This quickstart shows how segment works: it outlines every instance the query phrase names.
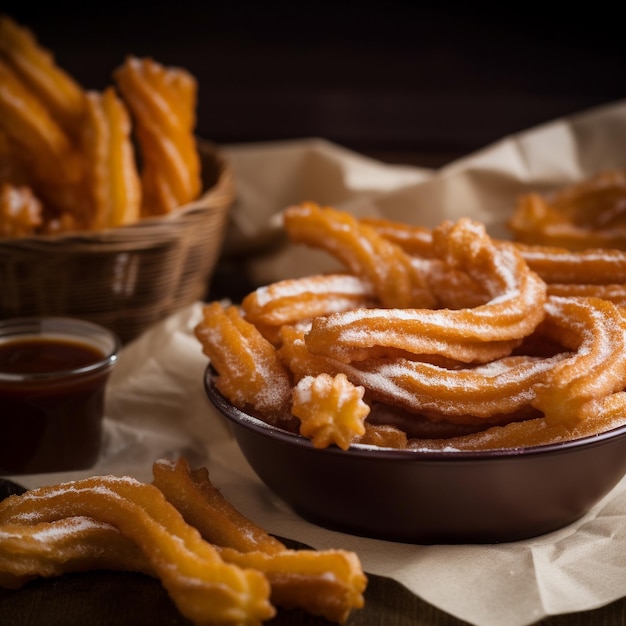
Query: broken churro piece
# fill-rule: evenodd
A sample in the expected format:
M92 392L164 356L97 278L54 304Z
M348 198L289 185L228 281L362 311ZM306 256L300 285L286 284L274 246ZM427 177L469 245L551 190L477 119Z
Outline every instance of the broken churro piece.
M344 450L348 449L352 441L365 434L364 421L371 409L363 400L365 387L352 384L344 373L339 373L333 376L323 372L315 376L306 376L300 379L294 388L293 395L292 413L301 420L300 433L309 438L315 447L322 448L335 444Z
M8 183L0 184L0 237L15 237L32 235L42 223L42 209L41 204L29 187L18 187Z
M338 623L344 623L353 609L362 608L364 604L363 593L367 582L359 561L355 553L343 550L331 550L319 551L303 549L287 550L277 553L252 552L242 553L232 549L218 547L219 553L225 561L247 568L252 568L265 574L271 584L271 599L274 604L287 609L300 608Z

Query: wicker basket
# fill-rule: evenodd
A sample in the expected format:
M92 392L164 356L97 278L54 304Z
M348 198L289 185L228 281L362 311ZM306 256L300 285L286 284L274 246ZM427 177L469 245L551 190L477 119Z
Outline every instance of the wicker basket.
M235 187L232 171L215 146L202 141L199 146L202 159L204 194L196 201L167 216L147 219L129 226L99 231L0 240L0 318L37 315L71 316L96 322L116 332L124 343L134 339L153 323L204 296L220 253L230 210L235 198Z

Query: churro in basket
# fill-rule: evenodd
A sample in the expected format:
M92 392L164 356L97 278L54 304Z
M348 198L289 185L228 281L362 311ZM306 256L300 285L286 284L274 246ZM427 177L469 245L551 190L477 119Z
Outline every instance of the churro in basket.
M216 146L196 136L197 80L183 68L164 66L154 59L129 55L111 70L111 83L98 90L87 90L57 64L53 53L25 26L0 13L0 282L0 317L67 316L87 319L115 331L126 344L159 320L204 297L220 254L235 193L233 170Z
M194 76L182 68L164 66L154 59L129 56L112 72L116 91L111 84L100 91L87 91L57 64L51 51L42 46L31 31L6 15L0 15L0 132L9 149L0 151L0 159L12 162L12 167L0 167L0 183L27 185L43 206L42 223L33 223L30 232L18 236L73 231L95 231L138 222L142 218L170 213L198 199L203 189L201 157L194 132L196 123L196 82ZM0 230L16 236L10 228L3 228L0 214ZM135 141L141 154L135 153Z
M128 57L114 73L116 83L135 120L135 132L141 153L142 163L143 216L167 214L199 197L202 186L199 155L193 131L196 123L196 82L192 75L181 68L167 68L152 59L143 59Z

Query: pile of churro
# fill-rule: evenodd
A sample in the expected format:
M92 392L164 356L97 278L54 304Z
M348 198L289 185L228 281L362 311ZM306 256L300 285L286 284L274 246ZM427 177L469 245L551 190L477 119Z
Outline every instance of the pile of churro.
M21 495L13 495L0 502L0 586L18 588L34 578L100 569L141 572L158 578L182 614L195 624L255 626L273 617L278 606L287 609L298 608L342 624L354 610L363 607L367 579L356 554L345 550L327 550L291 549L240 513L211 482L206 468L192 469L182 456L178 461L160 460L153 465L153 482L148 484L129 477L99 476L31 490Z
M566 186L544 195L534 192L525 194L519 197L513 214L508 224L516 241L529 244L564 248L572 250L605 249L626 249L626 170L608 170L599 172L577 183Z
M166 214L196 199L202 191L201 164L194 133L196 122L197 87L195 78L183 68L167 67L150 58L127 57L113 72L113 83L101 91L86 90L55 62L53 54L41 45L32 32L6 15L0 15L0 237L18 237L81 230L97 230L135 223L142 218Z
M482 223L466 218L430 229L379 219L359 219L345 212L308 202L285 209L283 224L290 241L328 251L346 268L344 272L283 280L254 290L239 303L208 302L195 332L215 371L215 386L233 405L270 423L308 437L317 448L334 445L347 450L353 443L416 450L473 450L521 447L559 442L602 432L626 423L626 322L624 318L626 251L603 249L576 251L492 239Z

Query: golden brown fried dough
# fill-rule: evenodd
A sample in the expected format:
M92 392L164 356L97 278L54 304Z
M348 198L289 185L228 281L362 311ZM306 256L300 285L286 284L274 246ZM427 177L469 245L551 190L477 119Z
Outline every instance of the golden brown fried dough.
M239 408L252 407L254 411L272 421L278 421L288 411L291 399L291 382L289 373L278 357L275 347L261 334L257 328L242 317L237 306L226 306L216 301L203 307L203 320L195 327L195 333L218 375L216 382L217 388Z
M318 374L303 376L296 384L293 391L292 414L300 420L300 433L311 440L314 447L324 448L334 444L345 451L355 439L365 434L364 422L370 411L369 406L363 401L364 387L352 384L343 372L333 376L323 372Z
M134 118L136 134L141 153L142 163L141 174L143 194L143 216L166 214L199 197L202 186L200 161L194 134L197 84L193 76L181 68L165 67L151 58L140 58L129 56L114 73L116 83Z
M130 119L125 105L117 96L114 88L107 88L103 93L91 92L87 93L86 118L83 142L87 165L88 211L84 219L86 228L98 230L136 222L140 218L141 196L141 189L139 177L136 167L134 149L130 138L131 130Z
M363 593L368 582L356 553L343 550L318 551L305 549L291 550L236 510L211 483L206 467L191 471L187 461L182 456L176 463L162 460L153 465L154 483L181 512L187 521L199 529L204 538L217 545L220 554L225 561L262 572L267 576L271 586L272 603L285 608L299 608L342 624L354 610L364 606Z
M400 247L384 239L372 228L360 222L350 214L338 211L330 207L321 207L313 203L304 203L288 208L284 214L284 223L286 231L291 241L301 243L326 250L343 263L350 272L357 275L371 284L379 300L386 307L434 306L435 300L429 288L423 272Z
M41 46L32 32L8 16L0 14L0 55L20 76L41 101L49 112L56 118L67 133L75 135L81 123L84 112L84 92L80 85L66 72L56 64L53 54Z
M66 521L62 528L69 532L71 523L66 519L84 516L114 527L123 535L137 545L152 571L157 575L183 615L196 624L256 624L275 615L269 600L269 585L264 575L253 570L245 570L235 565L225 563L213 545L202 539L198 531L186 523L181 515L156 487L128 478L103 476L90 478L54 486L35 489L18 496L11 496L0 503L0 528L21 523L29 525ZM60 562L66 555L70 560L76 548L70 545L68 554L56 554ZM35 563L41 558L36 551L33 555Z

